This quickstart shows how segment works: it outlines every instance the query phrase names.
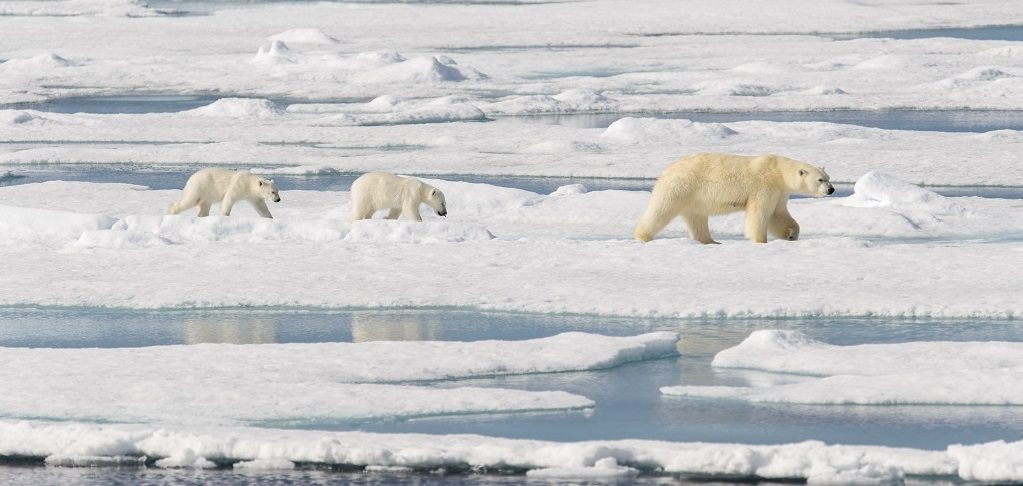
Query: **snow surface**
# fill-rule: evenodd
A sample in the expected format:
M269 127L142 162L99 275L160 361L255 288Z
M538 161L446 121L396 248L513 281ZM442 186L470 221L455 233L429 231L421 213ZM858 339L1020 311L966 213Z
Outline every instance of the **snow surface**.
M105 349L0 348L0 374L21 378L8 381L0 400L0 416L11 418L43 417L98 421L220 425L240 423L284 423L292 421L347 421L474 413L568 410L593 407L594 403L587 398L563 392L535 392L473 387L441 388L384 383L443 380L511 374L564 372L608 368L628 362L676 355L676 333L660 332L631 337L611 337L581 333L567 333L548 338L519 341L439 342L390 342L246 345L212 344Z
M0 420L0 456L53 457L71 465L74 458L141 456L158 458L157 467L207 467L212 463L255 463L262 467L288 467L288 463L362 466L374 470L401 468L426 471L441 467L482 469L486 468L519 469L539 478L596 478L629 477L633 470L716 476L777 479L806 478L810 483L890 483L914 476L958 477L965 480L1010 481L1023 479L1018 458L1023 442L950 446L945 452L886 447L829 445L815 441L778 445L686 443L634 440L575 442L566 443L495 438L472 435L427 435L215 427L182 428L62 422Z
M945 110L1023 110L1023 50L1013 42L945 38L836 40L831 33L1000 25L1023 14L1023 3L1011 0L872 2L813 0L706 2L595 0L581 2L333 3L216 4L201 15L175 15L134 0L16 1L0 3L0 167L15 174L32 164L237 165L259 172L319 176L378 170L425 175L448 195L449 219L425 211L426 222L350 221L348 193L283 190L272 221L259 218L244 202L231 218L163 215L180 193L133 185L59 182L0 187L0 306L75 306L181 308L230 306L389 307L435 306L632 316L745 317L827 316L1013 318L1023 315L1018 268L1023 267L1023 202L939 195L919 185L1023 186L1022 132L950 133L878 129L830 123L757 121L760 111ZM404 381L601 367L674 352L674 336L616 338L574 335L542 354L500 344L512 356L501 362L487 343L429 343L375 355L360 345L269 345L259 348L278 359L253 362L250 346L164 347L145 350L0 350L0 366L39 380L7 380L0 402L3 415L63 422L0 420L0 456L44 457L52 465L138 464L140 455L155 458L157 467L284 469L303 463L367 466L372 470L511 468L538 478L624 478L647 471L780 479L803 478L812 483L893 483L915 475L984 481L1023 481L1022 443L993 442L931 451L806 443L761 446L633 441L557 443L465 436L386 435L269 429L245 425L449 414L589 408L592 400L561 392L415 386ZM755 380L750 389L690 388L685 393L755 400L819 403L907 403L1020 404L1018 347L1011 343L908 343L884 347L832 346L789 334L763 334L720 356L720 365L755 367L787 378ZM444 174L654 178L674 159L694 151L778 153L826 167L834 181L856 184L852 197L791 201L791 210L802 226L802 241L753 245L743 240L741 215L713 219L713 233L725 244L708 248L686 240L678 222L650 245L631 241L631 229L650 194L640 191L594 191L572 184L548 194L442 180ZM173 113L121 114L56 113L65 98L135 94L218 96L204 107ZM723 123L648 118L653 112L748 112L747 121ZM457 361L449 348L412 366L401 362L445 346L475 348L473 360ZM585 127L587 113L618 119L606 129ZM537 115L562 115L564 125L545 124ZM98 419L159 424L87 424Z
M777 153L825 167L834 181L851 183L870 171L879 171L915 184L1019 186L1023 172L1015 154L1023 152L1023 133L1011 129L983 133L933 132L879 129L831 123L752 121L713 123L623 116L606 129L503 120L481 123L491 115L485 108L456 96L411 100L383 96L367 102L338 106L319 104L283 104L268 99L224 98L185 112L137 115L65 114L24 109L0 111L0 138L11 141L0 146L0 165L18 172L25 164L127 164L180 165L183 161L278 168L294 173L318 174L327 168L337 172L385 171L412 174L467 174L655 178L675 159L697 150L752 154Z
M364 307L439 306L534 312L564 312L630 316L899 316L1010 317L1022 315L1019 280L1013 269L1023 263L1017 242L1023 233L1023 201L969 197L945 198L880 173L865 174L851 198L793 199L789 207L802 226L802 240L754 245L742 238L742 215L712 218L712 230L724 245L702 246L689 241L680 222L674 223L660 239L646 245L633 241L630 234L650 195L641 191L590 191L571 185L547 195L490 185L427 179L446 194L450 212L444 219L424 208L425 223L373 220L351 224L348 192L288 190L282 186L282 203L273 204L274 219L257 218L254 209L241 202L232 217L164 216L165 208L181 194L176 190L152 190L136 185L57 182L0 187L0 209L8 236L0 242L5 271L0 277L0 305L87 306L142 308L248 306ZM734 266L742 260L743 274L720 271ZM464 292L466 281L473 281L473 292ZM305 285L278 285L296 279Z
M921 342L836 346L816 341L797 331L760 330L753 333L739 345L719 352L712 362L714 367L751 369L780 373L791 373L821 377L788 383L749 387L695 386L662 387L662 394L678 396L724 398L763 402L815 404L924 405L1023 405L1023 388L1014 377L1023 372L1023 344L1003 342Z

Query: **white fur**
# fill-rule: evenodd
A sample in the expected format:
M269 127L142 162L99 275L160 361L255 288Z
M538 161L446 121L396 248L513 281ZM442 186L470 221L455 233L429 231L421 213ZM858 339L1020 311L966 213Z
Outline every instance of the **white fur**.
M749 156L715 153L697 153L685 157L673 163L661 175L655 184L646 210L635 230L635 238L644 242L652 240L674 217L681 216L687 224L691 238L702 243L716 243L710 236L708 216L746 210L745 234L752 242L765 243L768 235L790 240L798 240L800 227L788 212L787 203L790 194L823 197L833 192L833 186L824 170L796 160L774 155Z
M278 190L273 182L245 171L233 171L217 168L206 168L198 171L189 178L184 188L181 199L169 208L168 214L177 214L192 207L199 206L199 217L208 216L212 204L220 202L222 215L229 216L234 204L240 201L249 201L263 218L273 218L264 200L269 199L275 202L280 202Z
M370 219L377 210L389 208L388 219L396 219L403 214L407 218L416 221L423 221L419 210L420 204L425 203L436 211L438 215L444 216L447 214L444 194L439 190L412 177L404 177L382 172L373 172L364 174L354 181L351 188L352 212L353 220Z

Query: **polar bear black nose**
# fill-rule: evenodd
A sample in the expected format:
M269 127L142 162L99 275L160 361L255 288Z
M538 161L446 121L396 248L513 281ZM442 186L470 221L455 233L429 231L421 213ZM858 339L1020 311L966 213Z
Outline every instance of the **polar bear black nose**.
M833 194L835 191L834 187L832 186L833 187L829 187L827 193L829 195Z

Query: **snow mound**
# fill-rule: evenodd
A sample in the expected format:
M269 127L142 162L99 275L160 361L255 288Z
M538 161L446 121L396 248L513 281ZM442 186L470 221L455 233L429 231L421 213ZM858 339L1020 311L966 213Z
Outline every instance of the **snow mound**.
M34 241L41 242L64 242L78 238L84 233L93 230L109 229L117 220L107 215L84 214L71 212L0 205L0 232L5 235L0 241L7 243Z
M859 178L854 186L854 194L847 198L849 204L864 207L880 207L919 212L935 215L960 215L965 212L962 207L950 199L933 192L880 172L872 171Z
M547 140L527 146L519 150L520 153L531 154L568 154L581 152L594 153L604 150L599 144L589 142L577 141L555 140Z
M107 231L86 232L69 248L93 248L102 247L127 248L154 245L205 242L238 242L255 243L275 241L311 241L315 242L338 241L345 235L336 221L312 219L306 220L288 220L235 216L227 217L219 216L199 217L180 215L131 215L119 220Z
M989 49L979 52L978 55L985 57L1004 57L1011 58L1023 56L1023 47L1013 46L1006 46L1002 47Z
M34 125L47 122L50 122L50 120L36 114L38 112L32 112L16 110L0 110L0 125Z
M404 101L401 97L393 95L381 95L366 103L365 107L375 111L394 111L395 108Z
M958 463L958 476L965 481L994 482L1023 481L1023 442L1013 442L998 441L989 443L973 445L950 445L947 449L947 454Z
M203 107L197 108L183 112L184 113L198 116L215 117L246 118L269 118L281 115L285 112L275 103L269 100L252 98L223 98Z
M460 66L446 58L447 63L438 57L420 57L407 60L400 61L356 75L353 79L358 82L365 83L424 83L455 82L487 79L486 75L471 67Z
M1016 76L996 67L989 67L983 66L981 67L974 68L957 76L958 79L984 81L991 81L999 79L1016 77Z
M957 471L974 471L999 480L1020 480L1009 469L983 460L982 450L951 449L947 452L892 447L828 445L818 441L773 445L686 443L642 440L557 442L464 435L385 434L230 427L201 428L163 427L117 424L89 425L80 423L0 420L0 454L12 457L61 455L129 455L156 458L214 458L223 463L254 460L362 467L377 471L390 471L396 468L434 469L446 466L538 470L533 476L593 478L626 477L632 474L626 468L652 472L758 479L806 479L809 484L898 483L906 476L955 476ZM1023 442L1004 444L1004 454L1023 452ZM978 461L972 467L964 461Z
M571 89L553 96L541 95L518 96L483 106L488 113L511 115L546 114L551 113L582 113L607 112L617 110L618 102L594 91L579 89Z
M840 88L824 85L818 85L811 88L801 91L805 94L818 95L846 95L849 93L844 90Z
M662 142L666 140L672 140L685 141L691 139L722 139L739 134L736 131L723 124L694 122L686 119L662 119L626 117L613 122L600 136L604 138L631 143Z
M559 186L556 190L552 192L549 196L566 196L584 194L588 192L587 188L582 184L568 184L570 185Z
M74 65L74 63L54 53L45 53L26 58L12 58L0 64L0 71L29 73L40 70L45 70L68 67Z
M714 96L763 97L773 95L783 90L774 86L764 84L743 82L711 82L709 83L700 83L695 86L701 93Z
M364 62L382 65L395 64L403 62L407 60L402 54L394 51L372 51L359 53L355 57L356 60Z
M331 45L338 44L339 40L324 33L320 30L315 28L293 28L268 37L266 39L272 42L277 41L294 44Z
M1005 385L1013 382L1013 376L1023 371L1023 343L993 342L918 342L840 346L818 342L798 332L767 330L755 332L740 344L717 354L712 363L715 367L739 368L816 377L789 383L781 382L749 387L721 386L679 386L662 388L662 393L677 396L719 398L772 403L890 405L1023 405L1023 388Z
M800 332L781 330L763 330L754 332L737 346L723 350L715 356L712 365L718 367L759 369L763 371L809 375L836 375L840 374L881 375L894 373L949 369L985 370L1023 367L1023 343L993 342L918 342L845 346L836 346L814 340Z
M439 222L430 221L421 223L408 221L378 220L365 220L354 222L344 241L351 242L380 241L410 243L475 242L494 239L494 235L484 227L470 224ZM427 208L423 211L432 211Z
M863 70L892 70L904 68L907 64L906 60L902 57L897 55L883 55L868 59L858 63L852 67L852 69Z
M291 56L291 52L286 43L280 40L273 40L268 47L264 46L260 46L252 62L262 64L288 64L296 62Z

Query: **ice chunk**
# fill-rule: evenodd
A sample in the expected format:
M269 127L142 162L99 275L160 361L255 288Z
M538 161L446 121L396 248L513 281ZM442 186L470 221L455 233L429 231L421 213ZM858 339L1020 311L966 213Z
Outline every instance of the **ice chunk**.
M963 214L963 208L948 198L928 190L880 172L871 171L859 178L854 187L854 194L847 199L850 204L862 206L891 208L898 210L909 210L928 213L935 215L952 215Z
M613 123L605 130L601 136L608 139L632 143L660 142L666 140L717 139L721 139L737 135L736 131L723 124L717 123L703 123L682 119L669 120L659 119L626 117L618 120Z
M206 106L183 112L190 115L210 117L251 118L269 118L279 116L285 112L275 103L265 99L243 98L222 98Z
M0 455L8 456L133 454L157 458L174 458L167 463L194 463L188 459L217 458L217 462L258 461L286 461L294 463L356 466L378 471L457 467L525 469L537 477L630 477L636 470L730 478L806 479L808 483L897 482L905 476L955 476L957 471L975 474L982 468L965 469L962 462L968 457L966 451L938 451L870 446L829 445L816 441L776 445L715 444L633 440L613 441L559 442L508 439L470 435L385 434L244 428L192 428L40 422L0 420ZM1009 467L997 468L994 461L987 463L985 480L1020 480L1020 476ZM1021 451L1023 443L1004 444L1005 453Z
M338 44L339 40L324 33L320 30L315 28L293 28L268 37L267 38L270 42L279 41L294 44L331 45Z
M1015 377L1023 370L1023 343L989 342L919 342L846 346L835 346L813 340L801 333L793 331L763 330L753 333L739 345L719 352L711 363L716 367L741 368L819 376L824 378L754 387L694 386L663 387L661 393L680 396L722 398L775 403L897 405L903 404L964 405L1023 405L1023 387L1017 386Z

